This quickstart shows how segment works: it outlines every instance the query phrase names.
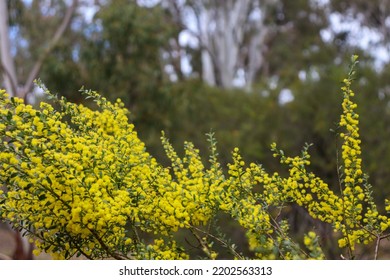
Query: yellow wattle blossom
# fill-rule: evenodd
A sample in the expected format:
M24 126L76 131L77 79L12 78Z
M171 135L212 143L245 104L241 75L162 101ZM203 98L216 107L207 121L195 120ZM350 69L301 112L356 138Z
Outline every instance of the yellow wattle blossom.
M14 140L11 145L5 145L1 147L0 163L10 165L0 170L1 183L7 182L8 191L5 195L5 202L1 206L1 216L16 224L25 223L25 227L30 229L32 234L42 240L36 245L41 249L58 257L69 258L77 252L89 258L101 257L126 258L127 254L118 254L117 248L126 236L125 226L143 211L142 203L149 203L138 197L133 197L131 189L134 179L142 176L150 179L140 183L148 190L151 178L158 170L156 163L145 151L144 145L138 138L127 118L128 112L118 104L103 103L102 111L93 111L83 106L59 101L64 110L58 113L48 104L42 103L40 112L16 99L11 103L1 91L1 117L6 125L0 133L0 137L4 142L6 136ZM61 121L65 115L70 115L70 121L67 125ZM19 117L7 118L10 113ZM47 246L59 242L58 246ZM17 150L13 147L26 147Z

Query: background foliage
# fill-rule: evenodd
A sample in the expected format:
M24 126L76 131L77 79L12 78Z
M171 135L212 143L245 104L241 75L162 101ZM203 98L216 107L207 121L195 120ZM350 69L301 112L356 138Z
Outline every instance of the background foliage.
M145 5L148 1L112 0L104 1L81 1L70 26L45 61L38 75L48 88L77 103L85 102L77 90L83 86L97 91L114 102L119 96L131 112L130 120L134 122L141 140L145 142L149 152L161 162L169 164L159 138L163 129L180 155L185 140L193 142L203 154L208 151L206 132L214 131L217 139L222 166L231 161L231 151L236 146L240 147L242 155L248 162L263 162L272 170L277 170L278 163L269 151L269 144L276 141L287 153L294 154L307 142L315 144L311 149L313 171L331 185L336 186L336 157L337 135L329 129L336 129L342 97L338 92L346 69L343 63L354 53L359 54L361 62L356 84L360 93L357 97L358 113L365 116L361 121L361 132L364 169L370 176L370 183L376 188L375 199L380 207L390 191L387 187L390 177L387 167L390 163L387 141L390 135L389 102L389 67L386 56L379 56L384 63L378 68L378 49L389 50L388 21L386 1L291 1L250 1L254 10L264 11L263 28L267 28L267 35L258 49L263 59L253 83L249 85L241 79L238 87L227 89L217 85L209 86L204 79L201 36L193 26L196 21L196 10L200 16L204 10L220 8L211 1L197 1L203 4L196 6L196 1L159 1L154 5ZM66 1L8 1L10 33L12 52L20 82L24 81L35 60L58 25L67 7ZM312 223L304 214L292 208L289 218L297 234ZM249 60L248 52L254 34L247 32L240 47L243 66ZM363 47L359 43L359 30L376 32L381 40L374 39ZM33 106L44 97L32 92L29 99ZM338 253L329 249L328 255L338 259ZM286 89L291 94L289 102L284 101ZM342 26L342 21L356 23L351 27ZM96 11L91 18L86 17L86 11ZM182 43L186 36L191 38L188 42ZM237 242L241 236L238 230Z

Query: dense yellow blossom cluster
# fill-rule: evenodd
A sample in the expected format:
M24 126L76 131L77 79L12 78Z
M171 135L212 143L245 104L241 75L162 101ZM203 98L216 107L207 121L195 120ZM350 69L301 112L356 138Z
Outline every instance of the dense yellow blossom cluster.
M320 178L308 170L310 164L309 145L305 146L300 156L288 157L272 143L271 149L282 164L288 167L287 177L277 173L269 174L262 166L252 163L247 166L241 156L239 149L235 148L226 175L219 163L215 139L209 134L211 156L207 168L203 163L199 153L192 143L185 142L183 158L179 157L163 133L161 141L172 166L164 167L146 152L145 146L128 120L128 113L119 99L114 105L95 92L85 91L87 98L93 98L100 109L94 110L56 98L54 106L43 102L38 110L16 98L9 98L4 91L0 91L0 184L5 187L0 193L0 217L25 232L36 245L35 254L45 250L56 258L70 258L76 254L91 259L187 259L191 256L175 238L176 232L184 230L193 236L206 256L211 259L218 258L215 243L227 248L235 259L247 258L223 238L214 234L210 229L220 213L237 221L246 233L249 248L254 258L271 259L325 259L319 239L315 231L309 231L299 241L291 237L288 222L278 217L282 209L294 204L305 209L312 218L332 225L340 248L347 247L351 258L357 243L367 244L375 240L377 245L387 236L390 220L387 216L379 214L372 197L367 177L362 171L361 146L359 135L359 117L356 111L357 106L352 100L354 94L351 88L353 69L357 62L354 56L351 70L342 88L343 98L340 128L342 160L339 188L331 188ZM386 211L390 213L390 202L386 201Z
M277 184L265 184L266 199L269 205L293 202L304 207L313 218L333 225L334 230L341 235L338 242L340 247L348 247L351 257L357 243L367 244L376 239L378 246L380 240L386 237L385 231L390 225L390 219L384 215L380 215L371 195L371 187L367 181L367 176L362 172L361 143L359 132L359 116L356 112L357 104L350 99L355 95L351 87L357 57L353 56L352 65L348 78L343 80L344 85L341 89L343 93L342 112L339 125L341 131L339 134L342 140L342 164L339 169L343 172L339 175L339 185L340 193L338 194L331 190L326 183L311 172L307 172L307 167L310 163L310 156L308 152L309 144L304 149L301 156L291 157L286 157L282 151L277 149L275 143L271 146L275 156L280 158L281 163L289 166L289 177L282 179L274 175L271 181Z
M10 99L1 91L1 121L3 125L0 135L2 141L0 155L2 168L0 172L1 180L8 190L4 195L5 199L1 207L2 217L9 221L16 227L24 228L27 232L39 237L36 242L38 248L67 258L76 253L82 254L89 258L102 257L118 257L116 249L126 238L125 227L129 220L130 214L136 221L140 214L137 205L142 199L142 193L147 191L148 181L154 170L155 163L145 151L144 145L138 138L126 116L127 112L119 102L113 105L105 103L103 112L91 110L81 105L75 105L61 100L62 112L55 111L51 105L42 103L40 110L36 110L15 97Z

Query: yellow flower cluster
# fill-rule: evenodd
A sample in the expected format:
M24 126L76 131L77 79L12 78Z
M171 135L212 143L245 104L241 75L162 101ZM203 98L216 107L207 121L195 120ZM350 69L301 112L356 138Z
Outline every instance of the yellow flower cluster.
M207 173L199 155L199 151L195 149L192 143L185 143L185 155L183 159L179 158L167 139L163 134L162 141L165 150L172 164L173 177L167 176L168 179L164 185L158 187L157 203L158 207L153 210L156 218L164 221L164 224L171 227L174 232L179 228L189 228L191 224L192 226L205 225L213 215L216 199L215 195L218 191L219 187L214 184L214 176ZM160 231L165 231L165 228L160 228Z
M174 243L170 242L170 250L166 245L163 253L156 253L161 248L158 235L169 237L181 228L205 225L216 212L216 196L221 190L220 184L222 173L216 160L211 170L205 170L198 152L191 143L185 143L185 155L184 159L179 159L166 138L162 137L164 146L172 161L173 173L160 165L145 150L145 146L138 138L127 118L127 111L120 102L112 104L94 92L85 92L101 106L101 111L93 111L82 105L71 104L64 99L57 100L61 108L59 112L47 103L42 103L39 111L15 98L9 99L3 90L0 95L1 140L0 160L2 167L0 174L1 183L6 185L8 191L0 195L0 213L2 218L12 223L14 227L25 229L29 235L37 237L35 254L45 251L57 258L67 258L81 254L88 258L140 258L145 257L169 259L178 257L187 258ZM155 245L146 246L139 236L144 232L156 234ZM146 251L155 253L147 255Z
M94 112L82 105L72 104L63 99L56 99L62 110L56 111L50 104L42 103L39 111L15 98L9 99L5 93L0 93L2 126L0 133L2 143L0 158L3 167L0 173L1 182L7 186L7 192L2 195L0 209L2 218L8 220L17 228L23 228L32 236L36 237L36 254L42 250L50 253L57 258L69 258L76 254L81 254L88 258L157 258L167 259L188 257L175 243L169 242L163 245L161 235L166 239L173 238L172 234L182 228L192 230L205 225L213 219L218 211L226 212L239 222L246 229L251 248L262 258L280 257L274 250L276 243L282 243L281 239L274 238L275 233L267 207L262 201L271 202L272 195L259 195L253 187L261 183L269 187L275 182L259 165L252 164L244 170L245 164L236 148L233 154L233 162L229 167L229 176L225 177L217 158L215 143L211 142L210 169L205 169L197 149L190 143L185 143L185 155L180 159L164 135L161 140L172 165L172 169L162 167L145 150L145 146L138 138L132 124L128 124L127 113L120 101L112 104L94 92L86 92L102 109ZM146 245L139 236L143 231L157 235L154 244ZM203 249L211 259L219 255L208 246L213 243L206 241ZM262 242L265 237L268 242Z
M367 181L367 176L362 172L361 142L359 132L359 116L356 112L357 104L350 99L355 96L351 86L353 73L353 69L357 62L355 55L352 59L352 66L348 78L343 80L344 86L342 87L343 95L342 112L339 125L345 131L339 134L343 141L342 148L343 170L343 176L340 183L342 190L341 199L342 197L342 206L343 216L339 216L339 220L335 225L335 230L339 231L344 235L339 241L339 247L347 246L353 251L356 243L362 243L367 244L373 240L380 238L381 234L390 226L390 218L379 214L370 192L371 187Z
M281 163L289 166L289 178L278 179L277 190L272 190L272 192L280 193L279 198L279 202L295 202L300 206L304 206L312 217L328 223L332 223L336 217L340 214L338 205L339 205L338 197L331 191L326 183L311 172L306 171L306 166L310 165L308 150L309 146L308 144L302 152L302 156L297 156L293 158L284 156L283 151L278 151L275 143L271 145L271 147L275 154L273 155L281 157ZM268 191L268 186L266 186L266 191ZM270 203L275 203L274 201L270 201Z
M145 210L148 216L150 211L139 206L148 205L152 179L158 176L159 169L155 160L146 153L144 145L138 138L132 124L128 124L127 111L119 102L111 104L104 100L98 100L102 105L102 111L93 111L81 105L76 105L59 100L63 110L57 113L50 104L42 103L40 110L35 110L29 105L24 105L22 100L15 98L9 99L5 93L0 92L0 115L2 126L0 132L1 145L0 152L0 161L3 168L0 171L1 183L6 185L7 189L0 209L2 218L9 220L16 228L24 228L29 233L40 238L36 243L38 248L59 257L68 258L77 253L89 258L124 258L129 257L118 250L128 236L126 226L139 224ZM128 241L126 252L130 252L136 244Z
M229 177L224 181L223 190L220 195L219 204L220 210L227 212L232 217L238 221L241 226L247 230L246 233L249 245L249 249L253 251L257 259L323 259L324 255L316 239L311 232L312 241L310 244L304 243L306 249L302 249L297 242L294 242L290 236L288 224L285 220L277 221L272 213L275 207L283 207L284 203L288 202L292 202L293 195L288 189L287 181L276 173L270 175L259 165L251 163L247 169L237 147L233 152L233 163L228 166L228 171Z
M174 240L167 243L164 239L159 238L154 240L153 244L147 245L142 251L139 256L143 259L158 260L185 260L189 258L187 254L179 248Z
M355 249L355 245L360 243L369 244L373 239L381 240L385 231L390 225L390 219L386 216L380 215L371 195L370 186L367 181L367 177L362 170L362 165L359 130L359 115L355 112L357 105L351 99L354 95L351 86L354 65L358 62L354 56L350 74L344 81L342 111L339 125L346 130L340 134L342 141L342 156L343 164L341 169L343 173L340 177L340 195L335 194L324 181L311 172L307 172L307 167L310 163L307 145L302 152L302 156L292 157L286 157L282 151L277 149L275 144L271 145L274 155L280 157L281 163L289 166L289 177L280 179L277 174L271 177L271 184L264 184L265 196L269 205L279 205L290 202L294 202L307 209L308 213L314 218L333 225L334 230L340 233L339 246L349 248L351 252Z

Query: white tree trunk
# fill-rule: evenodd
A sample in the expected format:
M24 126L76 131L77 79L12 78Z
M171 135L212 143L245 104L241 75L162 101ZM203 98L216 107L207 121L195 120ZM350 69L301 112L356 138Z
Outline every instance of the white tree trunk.
M237 1L231 0L227 0L222 2L218 1L212 1L203 6L205 13L209 13L211 15L203 20L207 20L202 24L208 27L206 30L199 30L202 38L207 36L209 38L209 42L201 42L204 44L203 49L207 50L213 59L215 73L217 77L216 79L222 88L231 88L234 86L233 82L236 76L238 66L240 57L240 52L243 42L248 13L253 1L251 0L243 0Z
M215 74L214 65L211 58L209 51L206 49L202 49L201 53L202 71L202 80L211 86L215 86L216 84Z
M237 76L237 70L242 69L245 73L245 87L250 88L263 62L262 48L267 32L263 22L263 18L258 18L259 23L249 19L249 16L253 8L258 8L264 3L257 0L203 0L199 1L193 1L188 4L193 10L196 17L201 51L202 73L202 77L203 81L212 86L216 85L226 88L231 88L235 86L234 82ZM245 37L249 35L249 39Z
M254 33L250 40L248 48L248 63L246 67L246 87L249 91L255 80L258 72L263 64L264 58L264 53L263 55L264 50L265 42L267 36L269 32L269 28L264 25L264 14L258 20L254 21L253 25Z
M198 21L198 27L200 35L199 38L201 50L201 54L202 76L202 80L211 86L216 86L215 69L213 59L211 55L212 51L210 49L211 45L211 41L210 35L208 31L209 26L208 25L210 21L210 15L211 17L210 11L204 9L199 16Z
M216 85L225 88L231 88L235 86L234 82L238 75L238 70L244 70L244 81L239 81L248 89L250 89L255 80L257 75L263 64L266 39L269 33L269 27L265 25L264 20L268 7L277 4L280 0L165 0L161 0L164 6L170 11L177 22L193 36L197 38L199 42L199 49L201 53L202 72L201 75L204 82L212 86ZM196 21L196 27L194 28L192 23Z
M17 92L17 81L15 68L14 61L11 54L10 41L9 42L8 10L7 6L6 1L0 1L0 42L1 64L1 68L4 84L6 90L11 96L15 96Z
M247 26L248 16L252 0L231 1L225 1L225 5L221 10L222 14L218 17L219 21L219 36L216 37L219 42L214 44L219 48L215 50L218 54L218 49L223 51L220 52L219 65L222 87L227 88L231 88L235 85L233 83L239 66L241 57L240 53L243 43L245 30Z

